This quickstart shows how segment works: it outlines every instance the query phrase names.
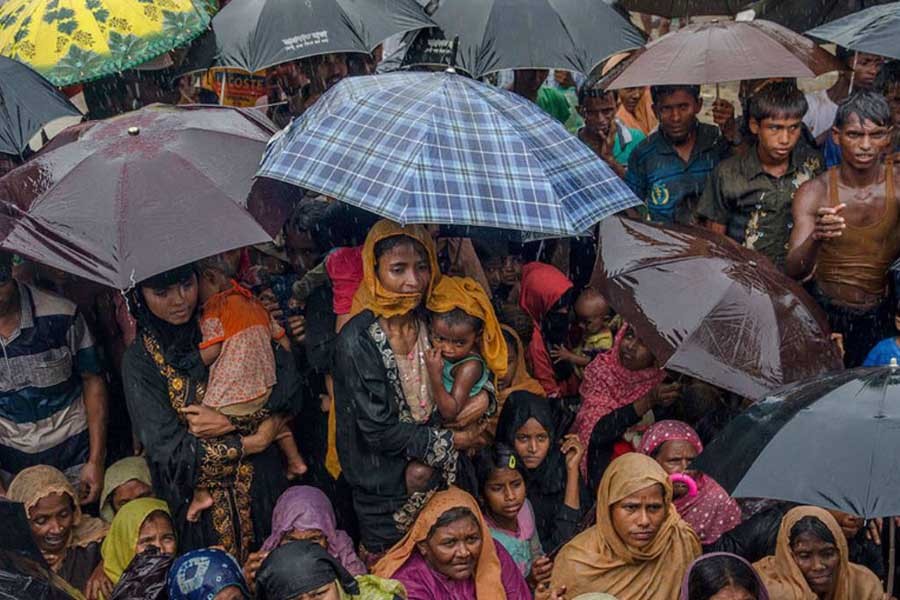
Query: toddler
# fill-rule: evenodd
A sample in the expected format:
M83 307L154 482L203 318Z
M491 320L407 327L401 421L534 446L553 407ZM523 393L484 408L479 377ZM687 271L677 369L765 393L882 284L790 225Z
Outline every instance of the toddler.
M574 309L583 335L580 342L573 351L561 345L555 346L551 351L552 358L556 361L566 361L573 365L579 380L583 375L583 369L599 354L609 351L613 346L615 320L610 318L611 310L606 298L593 288L588 287L583 290L575 302Z
M263 305L233 279L237 269L238 252L228 252L198 262L199 278L199 294L202 305L200 354L205 365L210 366L209 382L202 404L247 424L248 431L254 431L269 414L264 409L276 381L274 353L270 342L274 339L288 349L284 330L273 322ZM289 429L285 427L278 435L277 442L286 457L288 478L293 479L302 475L308 470ZM202 511L212 506L212 497L207 489L216 481L201 481L198 485L188 510L187 520L197 521Z

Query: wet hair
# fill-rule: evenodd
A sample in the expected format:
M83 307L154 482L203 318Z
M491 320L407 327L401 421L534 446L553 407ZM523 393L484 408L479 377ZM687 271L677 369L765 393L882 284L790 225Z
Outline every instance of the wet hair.
M882 94L868 90L860 90L855 92L839 105L834 122L834 127L841 129L848 123L852 115L856 115L861 122L870 121L878 126L885 127L890 127L892 123L890 107Z
M530 343L534 329L534 325L530 316L522 309L518 306L503 306L498 313L498 320L502 323L507 325L513 329L519 337L524 347L527 348Z
M140 282L137 287L147 287L153 289L160 289L167 288L174 285L188 283L196 273L196 264L190 263L150 277Z
M474 462L479 497L482 501L482 506L487 506L484 497L484 488L494 471L505 469L515 470L522 476L523 481L527 480L526 470L523 462L513 448L501 442L496 442L493 447L483 448L476 456Z
M788 82L780 82L770 84L751 97L748 106L749 117L759 122L767 118L802 118L808 110L808 103L804 94L794 85Z
M578 90L577 98L578 96L578 105L583 106L588 98L606 98L611 95L613 96L613 103L616 99L613 90L607 90L599 87L584 85Z
M892 60L883 64L876 79L875 86L876 90L885 95L895 87L900 86L900 60Z
M760 588L758 579L752 568L748 564L734 556L720 555L699 561L691 570L688 582L688 600L708 600L726 587L733 586L745 589L755 598L759 597Z
M513 334L506 329L502 329L502 334L506 343L509 353L518 353L518 343Z
M476 334L480 333L484 327L484 321L481 319L468 314L460 308L455 308L450 311L441 313L432 313L431 318L432 322L439 320L443 322L450 327L454 327L464 325L471 327Z
M285 232L298 233L308 233L319 250L325 251L334 246L329 228L323 225L331 203L318 199L304 199L295 204L289 217L284 226Z
M421 243L413 238L405 235L395 235L383 239L376 243L374 247L374 255L376 262L386 253L396 248L404 246L409 246L413 247L419 256L423 258L427 257L427 251Z
M691 95L695 100L700 101L701 90L700 86L694 85L689 85L678 84L674 85L659 85L651 87L651 96L653 104L657 104L667 97L679 91L684 91Z
M851 60L856 52L845 47L837 45L835 55L837 59L848 66L848 68L852 68L852 64Z
M225 253L221 253L200 260L196 262L196 271L201 274L207 271L218 271L222 273L227 277L234 278L237 274L234 269L225 258Z
M789 533L789 541L792 546L795 543L797 538L805 534L810 534L815 537L826 543L833 544L837 544L836 540L830 529L819 519L813 516L807 516L798 521L791 529Z
M469 508L463 506L452 508L443 513L435 522L427 534L426 539L430 539L435 534L438 529L449 525L465 518L471 518L477 525L478 519Z

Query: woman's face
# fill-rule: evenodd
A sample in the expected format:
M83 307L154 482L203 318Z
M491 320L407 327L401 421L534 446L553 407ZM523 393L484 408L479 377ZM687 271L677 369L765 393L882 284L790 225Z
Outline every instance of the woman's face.
M417 548L430 566L439 573L453 580L461 581L471 579L474 575L476 566L482 550L482 539L480 527L474 518L466 516L445 526L437 528L435 532L423 542L417 543Z
M636 335L633 328L629 326L624 334L619 353L619 359L622 365L627 369L633 371L638 371L652 367L655 363L655 358L649 349Z
M804 576L811 590L821 597L831 592L835 586L840 556L839 551L835 544L823 541L810 532L806 532L796 537L791 544L791 551L796 564Z
M135 553L139 554L151 547L156 547L162 554L169 555L175 555L177 551L176 537L173 528L171 519L165 513L157 511L153 513L146 518L141 527L139 533Z
M404 294L417 294L424 295L427 290L430 281L431 271L427 257L414 243L410 242L395 246L386 251L378 258L376 266L376 274L382 286L389 292Z
M663 490L661 484L654 484L635 493L617 502L610 507L611 518L614 529L621 540L631 547L642 549L652 543L666 518L666 508Z
M167 287L157 288L146 286L142 286L141 290L150 312L158 318L172 325L182 325L187 323L192 317L196 308L198 299L198 284L196 275L192 274L188 280Z
M341 596L339 591L337 582L335 581L314 590L299 595L291 600L340 600Z
M68 544L74 523L75 516L73 500L68 494L52 493L40 499L29 511L29 522L33 538L41 552L51 554L58 553L64 550Z
M744 588L738 585L728 585L709 598L709 600L756 600L756 597L750 592Z
M686 474L696 480L699 474L697 471L688 469L688 467L698 454L695 447L691 443L684 440L672 440L663 443L660 447L655 459L669 475L676 474ZM688 493L688 489L685 483L674 483L674 497L679 498Z
M634 113L637 107L644 89L640 87L634 88L626 88L618 90L618 98L629 113Z
M111 504L114 512L117 512L127 503L138 498L151 497L153 492L151 487L144 482L137 479L132 479L116 487L111 497Z
M328 544L327 538L321 530L315 529L294 529L289 532L285 533L279 545L280 546L295 541L310 541L319 545L327 550Z
M230 586L221 590L214 596L213 600L246 600L245 596L239 587L235 586Z
M486 504L490 513L508 521L515 522L526 498L526 489L525 482L520 472L514 469L502 468L504 469L494 469L490 476L485 482L483 491Z
M548 432L536 419L531 417L516 431L514 443L515 449L528 469L537 469L545 459L550 449L550 436Z

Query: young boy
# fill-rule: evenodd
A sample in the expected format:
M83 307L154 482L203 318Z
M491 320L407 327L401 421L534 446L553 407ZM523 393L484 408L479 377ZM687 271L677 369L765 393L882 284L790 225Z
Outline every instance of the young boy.
M864 367L886 366L891 364L891 360L896 359L900 364L900 336L895 336L884 339L873 347L866 357L862 365ZM900 301L895 308L895 327L900 332Z
M605 297L596 290L589 287L583 290L575 302L574 309L583 334L580 344L573 351L563 346L556 346L551 351L551 357L557 361L566 361L574 365L579 379L582 377L583 369L599 354L607 351L612 347L614 339L613 322L610 318L611 309Z

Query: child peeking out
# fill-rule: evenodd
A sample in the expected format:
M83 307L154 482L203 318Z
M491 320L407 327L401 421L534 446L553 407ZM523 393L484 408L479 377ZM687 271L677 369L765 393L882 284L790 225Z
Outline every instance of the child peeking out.
M199 282L199 297L202 304L200 354L204 364L210 367L208 387L203 398L203 404L229 417L243 434L253 434L262 422L270 418L266 404L276 380L274 352L272 346L273 338L288 349L284 330L272 320L267 310L249 291L234 280L240 255L238 250L217 255L198 262ZM308 470L289 429L284 427L277 436L278 444L285 456L287 465L287 476L292 479L304 474ZM217 485L217 481L200 481L188 509L187 520L194 522L198 520L202 511L212 506L213 499L208 488Z
M555 362L565 361L570 363L574 366L579 379L583 378L583 369L599 354L609 351L613 344L615 319L611 319L611 308L604 296L594 288L588 287L582 291L575 302L574 309L582 335L580 342L573 351L561 345L553 347L550 353Z
M445 276L438 281L427 304L430 315L431 348L424 356L435 405L444 423L452 429L466 429L466 426L480 427L479 422L489 413L489 404L495 393L495 377L504 377L507 369L507 352L506 343L489 297L483 288L474 279ZM417 461L411 461L406 470L406 483L409 494L427 490L433 473L432 468Z
M889 366L892 359L896 359L900 364L900 336L892 336L881 341L874 346L868 354L862 366L865 367ZM895 307L895 327L900 333L900 301Z

